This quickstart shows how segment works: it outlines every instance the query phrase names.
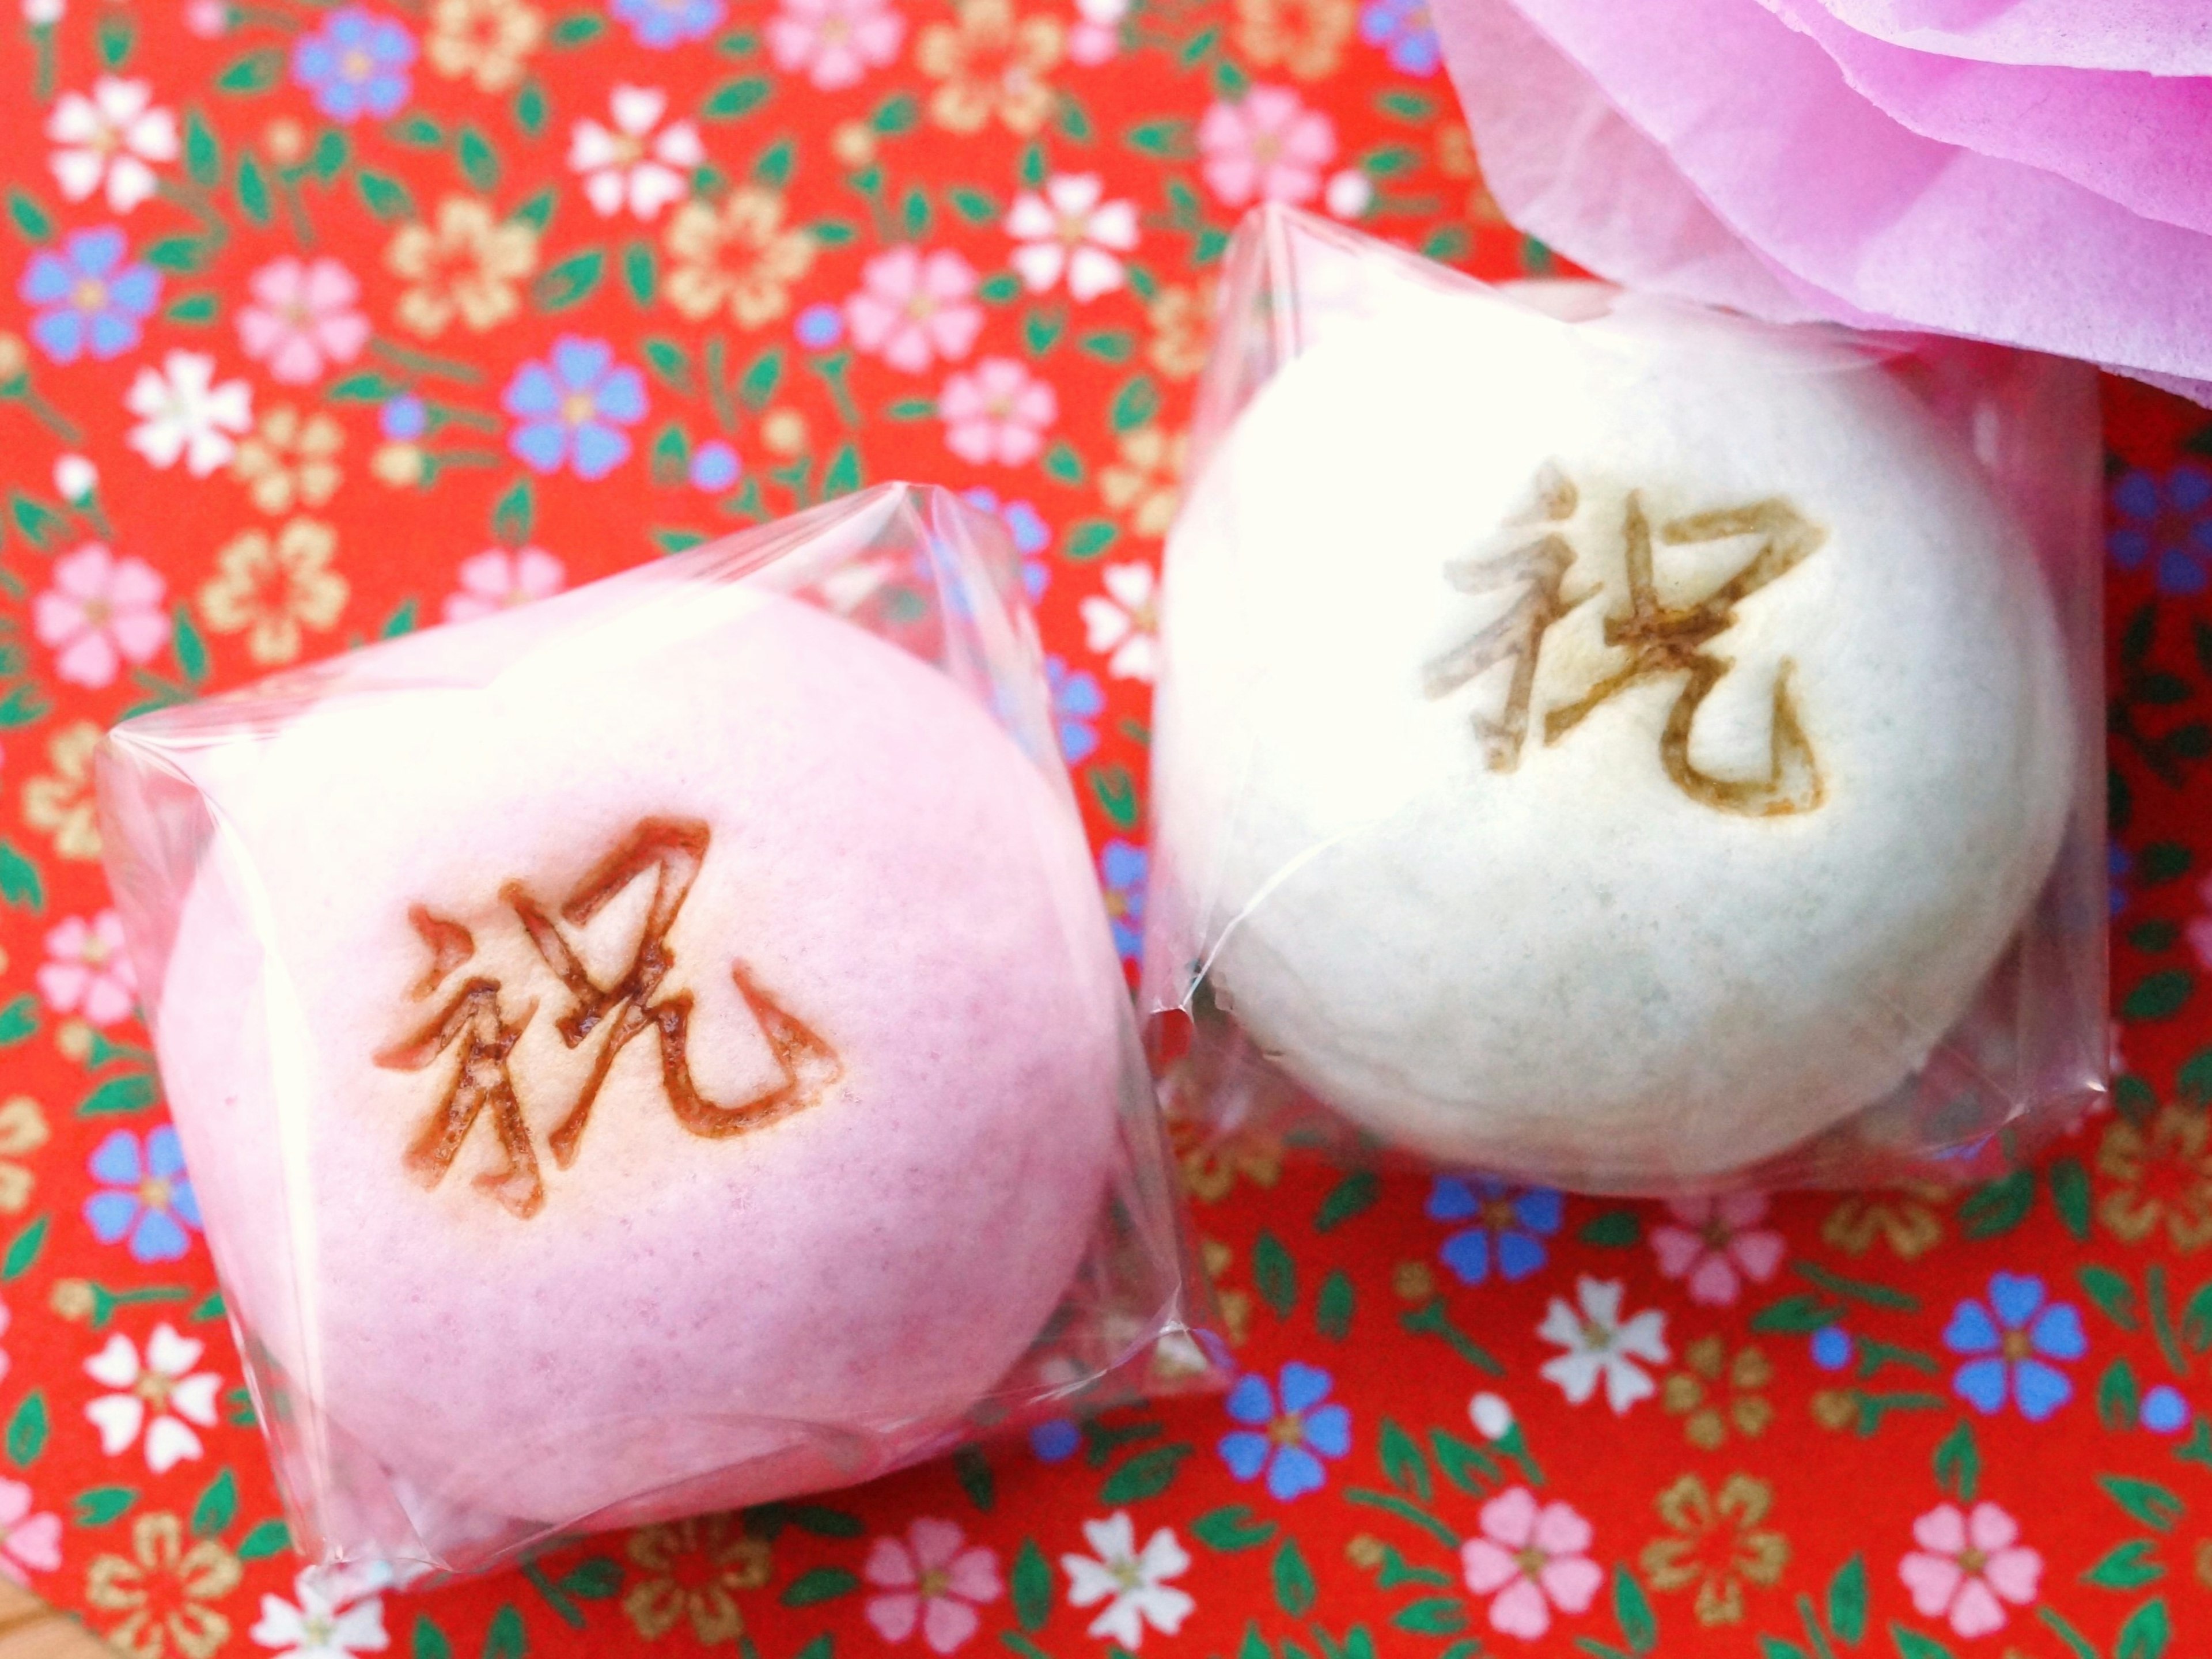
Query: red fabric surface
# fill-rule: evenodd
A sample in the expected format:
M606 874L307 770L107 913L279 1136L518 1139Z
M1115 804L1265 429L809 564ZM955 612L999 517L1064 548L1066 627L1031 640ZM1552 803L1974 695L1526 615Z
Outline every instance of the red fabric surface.
M84 775L88 738L131 708L215 688L512 592L579 581L857 482L909 476L988 489L1032 551L1070 750L1117 914L1138 918L1151 588L1200 344L1210 264L1251 190L1274 189L1492 276L1543 261L1486 208L1415 6L1324 0L1147 4L1115 27L1054 3L592 5L572 0L440 0L354 12L283 0L150 6L31 0L1 33L0 434L9 506L0 549L0 1565L134 1653L595 1654L716 1648L776 1658L930 1651L1280 1656L1561 1654L2179 1656L2212 1640L2212 1158L2203 972L2212 954L2203 831L2212 649L2212 434L2201 412L2128 385L2109 386L2118 1111L2075 1133L2042 1164L1969 1194L1793 1195L1717 1216L1316 1170L1257 1144L1188 1166L1243 1377L1237 1394L1118 1415L800 1505L575 1543L503 1575L421 1593L298 1577L201 1243L164 1146L150 1060L111 955ZM563 336L603 341L643 376L648 407L618 456L534 453L502 394ZM653 135L688 120L665 189L594 205L590 173L619 86L665 94ZM1004 228L1020 195L1064 176L1098 180L1092 255L1058 269ZM1559 1334L1617 1292L1638 1359L1583 1398ZM908 297L888 251L915 243L956 306L903 346L863 289ZM157 406L204 366L216 392L194 443ZM951 1577L925 1607L898 1589L917 1548ZM1011 425L952 414L1035 381ZM1144 1550L1121 1582L1067 1562ZM836 13L851 61L824 54L820 18Z

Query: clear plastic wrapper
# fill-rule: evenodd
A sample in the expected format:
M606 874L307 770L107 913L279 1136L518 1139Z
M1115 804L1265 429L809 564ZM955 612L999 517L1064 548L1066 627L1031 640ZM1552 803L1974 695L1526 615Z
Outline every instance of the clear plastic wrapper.
M116 728L99 761L104 838L174 1119L301 1547L321 1559L481 1568L550 1534L750 1504L867 1479L998 1427L1205 1380L1202 1308L1128 998L1053 730L1041 656L1003 532L944 491L888 485L501 616L403 638Z
M1489 286L1296 211L1268 207L1246 222L1230 254L1221 325L1194 430L1190 482L1166 555L1144 1004L1166 1106L1201 1136L1283 1135L1366 1158L1388 1149L1549 1185L1631 1194L1990 1174L2103 1093L2107 1049L2098 428L2094 374L2081 365L1974 343L1772 325L1583 281Z

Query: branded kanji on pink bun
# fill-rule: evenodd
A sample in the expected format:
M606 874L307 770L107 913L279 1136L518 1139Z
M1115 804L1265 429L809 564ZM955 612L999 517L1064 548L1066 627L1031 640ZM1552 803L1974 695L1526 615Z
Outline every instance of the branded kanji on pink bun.
M149 987L163 1078L291 1496L326 1550L469 1565L549 1528L641 1520L848 1482L929 1450L1009 1377L1060 1304L1126 1160L1133 1062L1127 995L1064 775L1024 750L1045 704L1013 680L1012 735L954 675L806 599L822 590L864 605L945 558L895 495L847 534L797 598L697 565L640 571L519 611L360 653L314 676L119 727L105 775L125 901ZM962 627L1020 659L1027 633L972 584L946 604L945 641Z

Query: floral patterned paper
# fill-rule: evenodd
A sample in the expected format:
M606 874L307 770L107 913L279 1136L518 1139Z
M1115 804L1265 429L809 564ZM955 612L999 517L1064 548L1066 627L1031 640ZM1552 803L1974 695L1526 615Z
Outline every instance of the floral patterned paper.
M2199 411L2126 384L2109 386L2116 1105L2032 1168L1961 1195L1929 1188L1643 1206L1510 1187L1466 1171L1422 1179L1320 1169L1260 1141L1192 1150L1183 1160L1238 1373L1222 1396L1066 1422L858 1491L572 1542L497 1577L432 1589L364 1569L303 1574L288 1542L100 877L88 759L106 723L374 638L516 604L874 480L941 479L1001 520L1020 550L1119 945L1133 956L1145 908L1144 767L1161 534L1172 517L1219 258L1237 212L1265 196L1300 203L1494 277L1550 267L1489 208L1419 0L18 0L0 27L0 1568L147 1658L732 1652L764 1659L966 1653L1340 1659L1707 1654L1774 1659L2181 1659L2212 1639L2212 433Z

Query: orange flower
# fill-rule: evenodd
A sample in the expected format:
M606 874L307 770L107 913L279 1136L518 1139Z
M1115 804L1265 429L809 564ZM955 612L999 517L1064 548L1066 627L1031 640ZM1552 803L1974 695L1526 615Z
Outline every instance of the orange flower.
M2108 1230L2127 1243L2142 1243L2162 1224L2174 1249L2192 1252L2212 1242L2212 1127L2203 1109L2169 1104L2160 1109L2145 1128L2124 1117L2116 1119L2105 1129L2097 1156L2098 1172L2115 1183L2101 1198L2098 1211Z
M248 652L258 663L270 664L289 661L300 653L302 627L322 631L334 626L349 596L346 580L328 568L336 550L336 532L328 525L302 517L289 520L273 538L263 528L248 529L224 546L217 555L217 573L201 587L198 605L209 627L220 634L246 631Z
M514 315L520 308L518 285L535 270L538 257L538 233L527 224L497 220L488 201L458 194L446 198L437 210L435 228L417 221L400 228L386 248L386 264L393 274L413 284L403 293L394 310L399 322L420 336L431 338L443 332L458 316L471 331L483 331Z
M22 792L22 813L27 824L52 836L57 855L65 859L88 860L99 859L101 847L91 784L93 757L100 738L100 726L90 721L76 721L56 730L47 739L47 757L52 771L27 780Z
M85 1600L95 1610L128 1615L104 1632L108 1641L137 1659L209 1659L227 1644L232 1631L228 1619L207 1603L218 1602L237 1587L244 1575L237 1558L217 1540L204 1538L186 1547L185 1529L177 1515L159 1512L141 1514L131 1527L132 1555L102 1554L91 1562Z
M521 0L434 0L424 51L432 67L450 78L469 77L481 92L496 94L510 90L520 82L525 61L545 35L544 15Z
M932 95L929 110L932 119L947 130L968 134L981 131L994 115L1012 132L1026 137L1041 128L1051 112L1055 96L1047 77L1062 57L1065 29L1059 21L1047 17L1017 18L1011 0L959 0L957 24L932 23L917 40L915 62L923 73L943 82Z
M1254 67L1267 68L1280 64L1297 78L1314 82L1326 77L1338 67L1344 46L1350 40L1358 17L1354 0L1237 0L1236 41L1240 51Z
M643 1573L623 1595L623 1607L642 1637L657 1640L687 1620L702 1645L734 1644L745 1631L737 1593L766 1585L771 1574L771 1546L764 1540L747 1533L738 1516L718 1514L642 1528L630 1534L626 1553Z
M757 329L782 315L789 307L791 285L810 268L817 253L814 240L805 230L784 227L785 203L780 194L748 184L728 191L719 209L703 201L689 200L673 215L665 234L665 246L673 263L663 283L664 294L680 313L695 321L703 321L725 307L740 328Z
M1187 442L1183 434L1170 434L1156 425L1149 424L1122 434L1118 441L1121 459L1103 469L1098 481L1101 496L1108 508L1123 516L1134 535L1150 538L1164 537L1172 523L1177 506Z
M1205 367L1214 320L1216 283L1206 278L1194 287L1177 285L1164 287L1146 307L1152 334L1148 353L1152 365L1171 380L1193 378Z

